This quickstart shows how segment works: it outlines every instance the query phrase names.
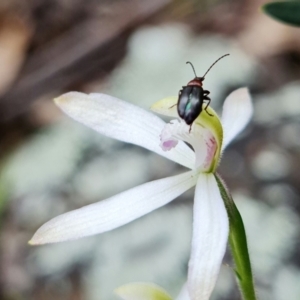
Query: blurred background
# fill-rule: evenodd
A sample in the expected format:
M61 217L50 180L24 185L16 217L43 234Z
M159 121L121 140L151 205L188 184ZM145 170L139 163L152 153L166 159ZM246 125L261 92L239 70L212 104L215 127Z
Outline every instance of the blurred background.
M256 0L109 0L0 0L0 263L0 299L8 300L31 299L107 300L118 299L112 291L120 285L134 281L156 282L175 298L186 279L192 226L193 191L189 191L170 204L125 226L107 233L72 242L36 247L29 246L27 242L39 226L54 216L106 198L127 189L148 181L180 173L184 169L149 151L101 136L66 117L53 103L53 98L67 91L104 92L133 103L146 109L154 102L167 96L176 95L181 87L194 77L192 70L185 62L192 61L200 77L216 59L226 53L231 55L218 63L207 76L204 85L211 93L212 105L219 113L226 95L238 87L248 86L253 97L255 109L254 118L245 131L229 147L223 157L220 172L228 185L244 219L259 299L268 300L300 300L300 168L300 29L278 23L260 12L259 7L268 1ZM240 297L232 269L229 252L225 258L212 300L238 300Z

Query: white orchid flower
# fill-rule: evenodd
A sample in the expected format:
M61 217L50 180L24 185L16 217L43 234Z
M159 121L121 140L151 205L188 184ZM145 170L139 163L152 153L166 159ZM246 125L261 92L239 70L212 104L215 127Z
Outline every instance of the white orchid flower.
M190 132L190 127L179 119L176 108L177 97L166 98L154 104L152 109L156 112L177 118L168 124L152 113L128 103L110 96L101 94L86 94L75 92L66 93L55 100L56 104L69 116L104 135L126 142L142 146L190 169L182 174L146 183L107 199L61 215L51 220L39 228L29 243L34 245L66 241L101 233L116 228L134 220L168 203L192 187L196 185L194 204L194 217L191 255L189 265L187 288L191 300L204 300L209 298L216 281L227 244L229 227L227 214L214 174L219 163L222 151L247 124L252 114L252 104L247 88L241 88L231 93L225 100L221 122L214 110L208 107L211 117L204 109L193 124ZM193 151L186 143L193 147Z

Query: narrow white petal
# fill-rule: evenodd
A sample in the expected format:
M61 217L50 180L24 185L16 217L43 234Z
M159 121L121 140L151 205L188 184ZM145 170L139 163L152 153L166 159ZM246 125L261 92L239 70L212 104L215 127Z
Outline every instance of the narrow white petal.
M39 228L29 243L32 244L41 244L58 242L75 239L100 233L114 229L142 216L168 203L196 184L197 176L193 170L182 174L150 182L131 189L107 199L61 215L51 220Z
M191 256L189 264L188 279L188 289L191 300L208 300L216 282L222 260L225 253L228 236L229 228L228 216L215 179L214 174L209 174L200 174L197 182L194 206L194 215L193 234Z
M253 107L251 99L249 92L247 88L241 88L232 92L226 99L223 106L222 119L222 123L224 132L223 147L224 150L230 142L237 136L237 134L241 132L248 123L253 113Z
M138 145L157 153L184 166L192 169L194 162L194 153L189 147L182 142L179 143L177 147L167 152L163 151L160 146L160 135L165 123L158 117L151 113L136 106L108 95L102 94L86 94L75 92L70 92L55 99L56 104L68 115L77 121L80 122L104 135L126 142Z

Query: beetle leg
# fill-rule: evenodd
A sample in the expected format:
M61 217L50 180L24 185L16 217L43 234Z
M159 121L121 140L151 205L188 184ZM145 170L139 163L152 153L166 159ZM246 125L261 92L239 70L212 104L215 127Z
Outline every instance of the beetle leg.
M207 113L208 115L213 116L213 114L210 114L207 110L208 107L211 101L212 100L208 97L207 96L206 94L204 98L206 100L208 100L208 102L205 108L204 109Z
M168 108L170 109L177 105L177 103L175 104Z
M204 96L208 96L210 93L211 92L207 90L203 90L203 94Z
M192 124L191 124L189 129L189 133L190 133L192 128Z

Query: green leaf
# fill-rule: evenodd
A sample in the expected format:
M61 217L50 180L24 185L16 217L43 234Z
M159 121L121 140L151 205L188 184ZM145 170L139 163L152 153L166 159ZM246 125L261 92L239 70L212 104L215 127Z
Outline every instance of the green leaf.
M235 265L235 271L236 275L244 300L256 300L254 285L250 260L247 243L246 235L243 222L240 214L231 196L222 180L219 175L215 175L221 195L224 201L225 206L228 214L230 227L229 240L230 246L234 261Z
M300 1L284 1L279 2L274 2L268 3L262 6L261 8L264 13L279 21L283 22L290 25L296 26L300 27Z
M124 300L172 300L172 299L165 290L158 286L154 284L144 283L130 283L120 287L115 290L115 293L119 296Z

